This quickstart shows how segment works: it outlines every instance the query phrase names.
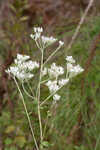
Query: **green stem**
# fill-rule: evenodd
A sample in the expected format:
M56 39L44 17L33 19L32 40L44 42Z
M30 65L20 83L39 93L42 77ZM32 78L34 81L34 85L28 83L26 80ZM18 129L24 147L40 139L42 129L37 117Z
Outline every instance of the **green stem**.
M26 90L23 83L22 82L22 87L24 91L27 96L33 99L35 99L35 97L31 96Z
M44 63L44 65L51 59L54 54L55 56L55 53L62 47L59 46L47 59Z
M40 76L39 79L38 89L36 90L38 90L37 94L38 106L38 113L39 121L40 129L40 133L41 143L43 141L43 137L42 126L41 118L40 105L40 88L42 76L41 74L43 69L43 50L40 52L42 52L41 61Z

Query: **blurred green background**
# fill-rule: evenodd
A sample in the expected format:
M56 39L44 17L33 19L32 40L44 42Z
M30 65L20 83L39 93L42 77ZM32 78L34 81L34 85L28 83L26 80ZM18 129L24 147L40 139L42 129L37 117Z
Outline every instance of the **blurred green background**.
M93 5L86 18L84 23L81 28L76 40L69 51L67 51L67 46L71 40L71 39L89 1L87 0L60 0L56 1L52 0L0 0L0 150L35 150L35 146L31 134L27 120L19 94L13 80L5 74L5 70L13 63L13 59L15 58L17 53L25 54L30 55L33 60L40 61L40 54L36 46L34 41L30 37L30 35L33 31L33 26L41 26L45 29L44 32L45 35L53 36L64 41L65 45L52 59L50 63L55 62L59 64L64 65L64 55L72 55L81 66L86 70L81 74L76 77L66 86L60 91L62 95L61 101L51 111L51 116L48 121L45 140L49 142L51 146L43 148L46 150L100 150L100 81L100 11L100 0L97 1L95 0ZM25 101L27 106L38 143L39 143L39 129L37 111L36 109L37 103L32 101L25 94ZM46 114L47 114L48 106L45 107L42 113L43 118L42 123L45 124ZM45 55L45 59L51 54L55 46L52 46L52 49L47 49ZM48 92L43 86L43 97L47 97L46 96ZM34 92L36 81L31 81L31 85ZM28 89L27 85L24 86Z

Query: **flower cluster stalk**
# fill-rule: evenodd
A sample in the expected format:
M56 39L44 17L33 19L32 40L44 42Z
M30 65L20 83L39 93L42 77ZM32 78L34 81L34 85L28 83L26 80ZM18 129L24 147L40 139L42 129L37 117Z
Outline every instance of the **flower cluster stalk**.
M41 116L40 109L40 88L41 84L42 74L41 76L43 65L43 52L44 50L42 48L41 52L42 56L41 57L41 63L40 74L38 87L37 92L38 108L38 113L39 121L40 129L40 133L41 143L43 141L43 137L42 128Z

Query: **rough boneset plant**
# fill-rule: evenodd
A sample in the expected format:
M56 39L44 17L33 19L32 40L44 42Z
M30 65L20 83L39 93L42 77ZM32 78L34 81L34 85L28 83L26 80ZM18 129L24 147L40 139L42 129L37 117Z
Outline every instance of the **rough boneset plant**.
M70 79L71 79L80 73L84 71L84 69L79 66L81 65L76 65L76 63L72 56L68 56L64 59L66 59L66 69L65 69L61 66L56 65L56 64L57 63L53 62L50 67L46 67L47 62L51 59L51 58L64 44L64 42L60 41L58 41L59 44L56 50L49 56L45 62L43 62L43 61L45 50L47 47L57 41L58 40L52 37L47 37L42 35L43 29L42 27L35 27L34 30L34 34L32 34L30 35L33 40L35 41L37 46L41 53L41 63L39 64L38 62L30 60L30 56L23 55L21 54L17 54L17 58L14 60L14 64L8 69L6 71L14 80L16 84L18 89L21 96L24 107L28 120L31 131L35 145L37 150L43 149L44 147L48 145L48 141L44 141L45 133L43 129L44 128L47 126L43 127L42 123L41 108L42 107L48 102L48 100L52 98L52 99L51 105L55 105L54 104L61 99L61 95L58 94L60 89L70 81ZM34 133L29 115L27 109L24 99L23 93L21 92L20 87L18 83L17 79L20 81L24 90L25 94L30 97L37 101L38 103L37 107L38 111L39 124L40 130L40 145L38 144ZM35 76L33 73L34 69L39 69L39 82L37 86L36 95L32 96L25 90L23 83L28 81L29 80L34 79L34 75ZM48 97L42 101L40 100L41 92L40 88L43 83L48 88L50 93Z

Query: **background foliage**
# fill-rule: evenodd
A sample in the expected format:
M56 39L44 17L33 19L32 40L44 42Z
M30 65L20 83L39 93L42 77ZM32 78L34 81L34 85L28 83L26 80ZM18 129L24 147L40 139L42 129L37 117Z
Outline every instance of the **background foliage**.
M79 63L85 70L83 74L79 75L71 81L68 86L64 87L61 92L62 96L61 101L56 105L51 114L48 124L46 140L50 143L50 147L45 149L52 150L100 150L100 105L99 101L100 97L100 33L100 17L98 13L99 9L96 4L94 5L86 19L84 25L82 26L77 38L70 51L67 51L67 45L71 39L79 20L82 15L87 4L82 1L77 1L76 5L73 1L68 1L50 2L49 0L45 1L31 1L25 0L21 1L17 0L8 1L4 0L6 1L1 1L0 28L1 28L0 33L0 149L3 150L35 150L33 141L31 135L26 116L21 102L20 97L12 79L6 75L4 70L12 63L14 58L18 52L24 54L30 55L33 60L39 60L40 55L34 43L29 36L32 30L33 26L42 26L45 28L45 32L58 38L63 40L65 43L65 47L50 61L55 61L59 64L63 64L65 54L72 55ZM30 114L30 116L33 123L33 128L35 129L35 133L38 140L39 133L37 112L36 107L37 103L32 101L26 95L25 98L26 104ZM45 59L53 51L49 50L46 52ZM31 83L33 90L36 83L36 81L32 81ZM45 119L46 113L46 107L43 115ZM47 91L45 91L45 87L43 87L44 92L46 97ZM70 10L68 9L70 5Z

